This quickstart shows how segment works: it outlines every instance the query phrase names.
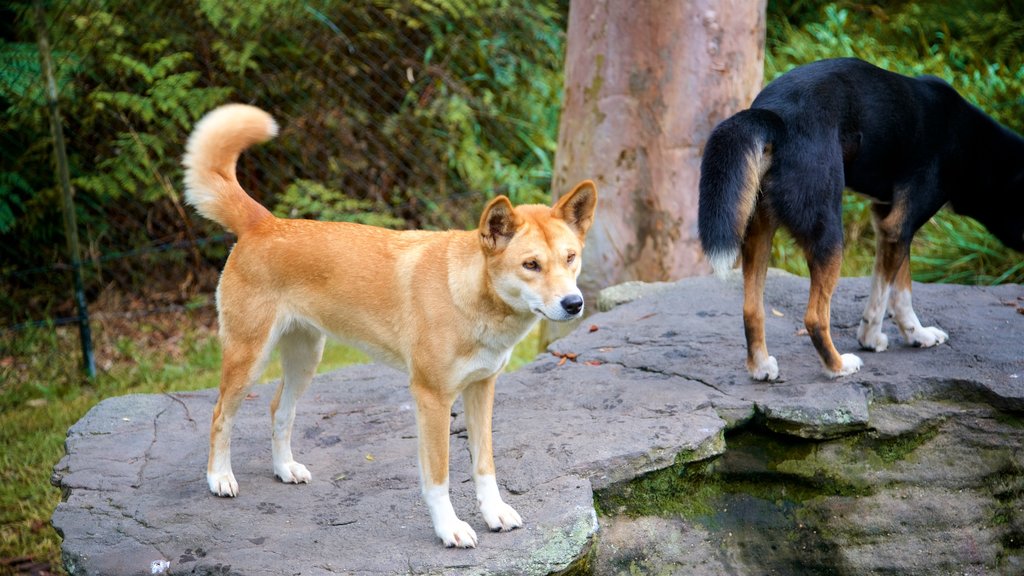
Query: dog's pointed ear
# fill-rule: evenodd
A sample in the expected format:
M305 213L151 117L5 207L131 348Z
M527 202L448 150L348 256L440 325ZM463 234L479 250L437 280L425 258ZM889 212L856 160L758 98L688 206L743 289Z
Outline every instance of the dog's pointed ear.
M509 199L503 195L495 198L488 203L481 216L479 227L480 241L485 250L492 252L496 252L505 248L514 236L516 231L521 224L521 220L514 212L513 207Z
M575 186L571 192L560 198L552 209L552 215L565 221L576 234L583 241L593 221L597 202L597 191L595 183L591 180L584 180Z

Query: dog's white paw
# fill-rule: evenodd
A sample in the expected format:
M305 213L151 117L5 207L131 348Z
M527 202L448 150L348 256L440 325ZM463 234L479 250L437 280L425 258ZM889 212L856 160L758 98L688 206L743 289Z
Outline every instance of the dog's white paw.
M828 376L832 378L837 378L855 373L861 369L863 365L862 360L856 355L848 353L848 354L841 354L842 366L839 371L835 372L826 369L825 371Z
M294 461L287 462L274 466L275 470L275 474L282 482L289 483L309 483L311 480L311 474L305 466Z
M747 368L752 379L762 381L767 381L776 380L779 374L777 361L774 356L769 356L753 368Z
M915 347L921 347L925 348L944 343L948 340L948 334L939 328L933 326L931 327L920 327L907 334L907 339L909 344Z
M499 499L491 502L481 503L480 510L489 529L493 531L509 531L523 525L520 515L509 505Z
M456 518L435 525L435 533L442 541L446 547L475 548L478 541L476 533L469 524Z
M208 485L212 493L218 496L229 497L236 497L239 491L237 482L232 472L223 473L207 474Z
M886 334L878 330L873 333L867 333L867 330L862 329L858 335L858 342L862 349L877 352L884 352L888 347L888 338Z

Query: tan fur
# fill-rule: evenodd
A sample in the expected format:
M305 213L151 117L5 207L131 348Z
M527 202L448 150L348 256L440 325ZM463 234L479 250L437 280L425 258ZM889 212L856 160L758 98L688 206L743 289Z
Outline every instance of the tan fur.
M740 201L736 208L738 216L736 220L736 233L742 237L753 215L757 201L761 191L761 183L772 162L771 145L767 144L763 149L756 150L746 155L744 170L744 186Z
M224 269L217 293L224 367L211 429L208 478L212 492L232 497L239 491L230 468L230 424L248 387L257 380L270 351L280 343L284 377L272 403L275 473L287 482L309 482L309 472L291 458L290 437L296 401L308 384L322 351L324 333L362 347L376 358L407 371L416 405L423 487L438 534L447 545L475 546L476 535L447 509L447 496L437 497L439 487L447 488L450 409L460 393L464 397L475 476L485 485L494 471L490 427L495 379L506 365L512 348L543 315L555 321L572 319L565 301L575 294L585 236L594 216L597 189L590 180L581 183L552 207L534 205L514 207L504 196L493 199L481 214L479 231L391 231L357 224L277 219L245 193L235 178L235 163L243 148L271 138L278 130L268 114L251 106L229 105L213 111L197 124L184 158L187 201L203 215L234 231L239 236ZM478 492L482 510L497 510L509 517L494 488ZM485 517L491 529L509 529L518 523L490 518Z
M756 213L758 201L761 191L761 183L772 162L772 144L766 144L763 148L751 151L745 155L743 164L744 176L744 182L739 200L735 207L736 213L735 223L737 235L742 238L748 233L748 229L753 226L753 220L758 217ZM709 262L716 275L724 278L743 258L742 249L738 252L734 251L712 253L708 255Z
M774 374L764 366L770 361L765 339L765 329L764 292L767 269L771 254L772 239L777 226L766 209L762 208L753 214L741 251L744 286L744 299L743 312L745 333L747 342L747 370L758 379L774 379L777 375L777 369Z
M811 266L811 283L808 303L804 317L805 326L823 364L827 371L834 374L842 371L843 363L841 358L832 341L830 331L830 301L840 276L842 253L838 254L816 269L811 258L807 258Z

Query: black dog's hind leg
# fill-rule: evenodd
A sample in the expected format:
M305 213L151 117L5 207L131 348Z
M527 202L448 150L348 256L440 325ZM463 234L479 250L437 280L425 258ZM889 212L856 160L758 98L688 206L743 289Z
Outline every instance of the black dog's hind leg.
M770 187L768 191L774 210L782 225L790 231L803 250L808 263L810 275L810 290L804 323L826 374L833 378L854 373L862 367L861 359L852 354L838 354L831 337L830 324L831 298L839 279L843 253L842 194L845 185L842 148L831 134L831 123L826 116L818 125L812 121L805 128L807 135L798 140L791 140L785 148L779 146L769 176Z
M744 292L743 318L747 345L747 369L752 378L758 380L775 380L778 376L778 367L776 359L768 354L765 337L765 327L764 294L766 274L771 254L772 241L777 225L763 206L757 208L747 229L741 249Z
M830 330L830 307L831 297L839 280L842 257L842 249L841 245L829 254L822 255L811 249L805 249L811 278L810 294L804 320L806 328L818 354L827 375L833 378L857 372L863 366L860 358L853 354L839 354L832 341Z

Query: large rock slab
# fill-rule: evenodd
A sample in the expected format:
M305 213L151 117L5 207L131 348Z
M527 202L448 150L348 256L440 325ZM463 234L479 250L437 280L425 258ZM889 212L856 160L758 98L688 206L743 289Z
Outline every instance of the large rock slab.
M745 370L745 344L742 321L742 285L738 278L726 281L710 277L686 279L670 289L661 288L613 311L590 318L588 329L580 329L551 345L554 352L576 354L579 362L606 363L698 381L722 394L739 415L747 404L766 418L769 428L810 438L822 438L868 427L868 404L873 400L906 401L918 398L942 398L950 400L984 400L999 409L1024 411L1024 289L1019 284L991 287L914 284L914 306L923 324L939 326L950 334L949 343L924 350L904 345L893 323L884 325L891 349L881 353L857 350L856 332L870 288L870 278L842 279L832 301L832 336L840 353L857 352L866 365L858 373L836 380L826 378L802 323L810 284L805 278L773 273L768 281L765 294L767 346L780 365L780 380L769 384L751 382Z
M112 398L100 403L68 431L67 456L55 467L55 481L67 495L54 512L53 524L63 536L65 564L70 574L150 574L153 566L169 566L170 573L211 574L546 574L565 569L588 551L597 526L592 489L671 464L679 457L707 457L722 451L724 423L706 403L678 397L680 389L665 376L628 371L616 366L593 367L585 380L574 378L554 362L544 362L504 379L497 397L494 432L500 482L508 501L526 520L526 527L509 533L491 534L476 512L464 426L457 404L452 439L452 498L458 512L482 536L478 549L448 551L436 540L419 494L414 413L403 374L376 365L355 367L318 377L299 405L293 447L314 476L310 485L284 485L271 472L268 405L273 385L256 386L238 414L232 448L241 494L233 500L210 495L205 482L208 425L217 391Z
M314 473L309 486L278 483L271 470L268 406L273 385L257 386L240 411L233 439L233 463L242 494L233 500L213 497L206 487L207 432L216 391L111 398L100 403L68 431L67 454L55 468L54 481L66 495L54 513L53 524L62 535L66 568L74 574L308 574L547 574L566 569L591 551L598 530L593 493L671 466L706 459L726 451L725 431L753 423L790 436L818 441L875 429L873 401L895 406L927 398L947 402L980 402L1004 410L1021 410L1024 404L1024 290L1020 287L915 286L915 304L924 324L936 324L950 333L950 343L926 351L902 346L893 327L886 328L893 349L882 354L861 353L866 365L860 373L837 381L823 377L809 339L800 335L807 280L773 275L766 294L768 345L778 359L783 380L769 384L752 382L745 373L740 285L711 278L692 279L646 292L643 298L594 316L532 364L499 380L494 415L495 459L504 496L524 516L525 528L508 533L490 534L476 512L460 405L453 411L452 503L482 538L476 550L445 550L434 537L418 488L414 414L404 375L377 365L354 367L317 377L298 407L294 443L297 457ZM855 331L869 287L867 279L843 280L833 302L834 338L842 352L856 350ZM896 410L878 422L879 433L898 437L923 426L921 416ZM702 528L693 525L650 549L685 550L709 540ZM656 534L660 520L611 519L618 527L605 536L612 547L615 534ZM695 563L676 558L671 566L738 573L726 554ZM878 507L886 506L886 494L877 494Z

